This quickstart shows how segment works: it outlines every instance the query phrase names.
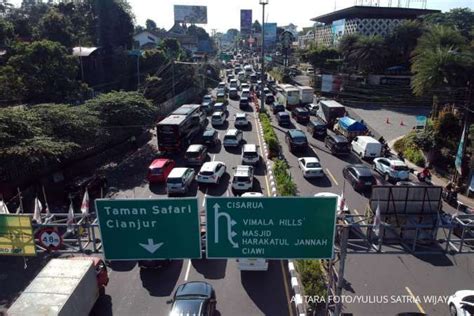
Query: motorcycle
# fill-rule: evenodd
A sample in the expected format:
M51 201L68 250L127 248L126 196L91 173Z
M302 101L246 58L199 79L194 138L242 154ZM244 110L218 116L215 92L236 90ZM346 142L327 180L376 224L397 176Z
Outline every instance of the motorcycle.
M431 176L431 175L426 176L422 173L424 172L418 172L416 175L419 182L424 182L424 183L432 185Z
M392 155L390 148L388 145L389 144L384 144L382 148L382 156L386 158L390 158Z
M442 199L448 204L456 208L458 207L457 192L452 191L445 188L443 188L442 195Z

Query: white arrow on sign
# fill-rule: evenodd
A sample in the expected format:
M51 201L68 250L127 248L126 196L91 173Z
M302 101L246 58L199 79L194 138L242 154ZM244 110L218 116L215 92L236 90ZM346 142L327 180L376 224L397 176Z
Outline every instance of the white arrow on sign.
M153 253L163 245L163 242L155 244L152 238L148 239L148 243L147 244L139 243L139 245L143 247L145 249L151 253Z

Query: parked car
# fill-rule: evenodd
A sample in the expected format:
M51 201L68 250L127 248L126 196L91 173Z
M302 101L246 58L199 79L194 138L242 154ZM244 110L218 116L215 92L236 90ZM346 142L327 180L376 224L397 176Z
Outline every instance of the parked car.
M302 107L296 107L292 110L291 115L298 123L307 124L305 123L309 122L310 116L309 112L306 108Z
M258 151L258 146L254 144L246 144L243 146L242 153L242 164L246 164L257 165L260 161L260 157Z
M354 165L349 165L343 168L343 174L344 178L348 180L348 181L356 191L361 191L369 189L376 184L376 180L371 171L367 166L360 164Z
M252 166L238 165L235 170L232 181L232 189L236 191L244 191L251 190L253 187L254 173L254 169Z
M448 302L449 309L450 315L455 316L470 316L474 315L474 290L460 290L454 294L449 297Z
M305 106L308 111L309 111L310 115L316 116L317 114L317 110L318 112L319 106L317 104L311 103L310 104L306 104Z
M187 165L202 165L205 161L207 158L207 147L201 144L193 144L189 146L184 155L184 157L186 160Z
M239 109L247 109L249 106L249 99L246 97L241 97L239 103Z
M203 132L202 139L203 144L209 146L214 146L218 144L219 142L218 134L217 130L216 130L212 128L208 128Z
M223 140L223 145L226 147L239 147L243 140L243 133L241 130L235 129L228 129L226 133Z
M150 184L151 183L166 182L166 180L169 174L176 164L174 160L170 159L162 158L158 159L153 160L148 169L148 173L147 178Z
M377 171L384 176L385 180L389 181L390 180L401 181L408 180L410 171L407 165L403 161L396 159L391 159L382 157L380 158L375 158L373 168Z
M175 193L187 193L191 185L195 175L195 171L191 168L179 167L175 167L168 176L167 181L167 191L168 195Z
M271 106L271 107L273 114L276 114L280 112L284 112L285 110L285 106L282 104L280 104L276 102L274 102Z
M229 89L229 98L232 99L238 99L239 97L237 88L233 87Z
M314 157L303 157L298 159L298 165L302 172L304 177L306 178L315 177L320 177L324 176L324 172L322 167L321 166L319 159L318 159Z
M281 112L278 112L276 115L277 121L279 125L280 126L287 126L287 127L291 125L290 115L285 111Z
M235 127L245 127L249 126L250 123L247 117L247 114L245 113L236 113L235 116L235 121L234 123Z
M265 195L260 192L246 192L242 194L241 197L265 197L263 196Z
M285 136L285 140L289 147L290 152L301 151L305 151L308 147L308 142L305 134L302 130L296 129L291 129L287 131Z
M323 137L327 136L327 125L323 120L319 118L315 118L315 119L309 121L307 125L307 130L311 135L314 138Z
M172 307L169 316L186 315L210 316L214 315L216 307L216 295L214 290L211 285L206 282L198 281L193 281L182 284L177 288L172 300L171 299Z
M325 146L329 149L332 154L337 155L348 155L350 152L350 144L347 138L343 136L339 135L327 135L325 139Z
M220 126L224 125L224 124L226 120L226 116L224 112L220 112L214 112L211 117L211 122L212 126Z
M373 158L380 157L382 149L382 144L377 140L372 137L368 136L358 136L353 139L351 144L352 150L361 158Z
M217 184L225 173L226 171L226 167L225 163L217 161L210 161L212 162L207 162L203 164L201 168L196 177L196 181L199 183L212 183Z

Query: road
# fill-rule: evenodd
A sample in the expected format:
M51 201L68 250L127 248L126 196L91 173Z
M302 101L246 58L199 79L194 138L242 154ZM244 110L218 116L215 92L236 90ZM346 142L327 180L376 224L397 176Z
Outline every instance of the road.
M413 303L413 296L423 301L424 296L448 296L461 289L471 289L474 282L474 259L472 255L460 255L456 256L442 255L417 256L406 254L397 255L381 254L348 254L346 261L345 280L346 284L343 294L349 296L343 310L344 312L367 316L376 315L395 315L401 312L422 312L431 315L445 315L449 312L445 302L429 303L425 302ZM320 192L329 192L341 194L344 187L344 196L351 213L355 215L363 215L368 204L368 195L359 194L349 185L345 185L341 170L349 163L361 163L358 157L351 155L347 157L338 157L331 155L325 147L322 140L315 139L306 133L311 146L306 153L294 154L288 150L288 146L285 142L285 132L289 129L278 126L274 115L270 114L272 118L272 124L279 140L285 157L290 167L289 171L297 185L299 196L311 196ZM304 178L298 166L297 158L305 156L318 157L325 172L325 176L321 179L309 180ZM297 128L306 132L306 127L292 120L293 128ZM356 303L357 299L370 299L373 303ZM386 184L380 175L375 174L378 184ZM385 295L389 303L378 304L376 299L383 299Z
M177 286L187 281L205 280L214 287L217 297L217 310L222 315L293 315L289 303L291 299L288 287L289 274L284 261L270 261L268 272L240 272L235 260L185 260L173 261L171 265L163 270L141 270L135 262L116 262L111 265L111 279L107 289L107 296L97 302L92 315L166 315L171 307L167 303ZM156 136L148 145L142 148L132 157L117 167L117 172L110 177L110 185L117 187L118 191L115 197L142 198L167 198L164 185L149 186L145 179L148 166L156 152ZM197 196L200 209L205 210L205 196L232 196L231 181L233 170L241 162L240 149L231 149L218 145L217 148L210 148L208 160L223 161L227 167L227 173L217 186L198 187L195 182L187 196ZM244 130L244 140L248 143L258 144L263 149L256 127L257 124L253 106L247 112L252 126ZM269 184L266 175L266 168L261 164L255 171L256 176L254 190L269 195ZM240 112L237 100L230 100L228 107L228 123L221 127L216 127L219 133L219 138L222 142L226 129L234 127L234 114ZM177 166L185 166L182 157L176 155Z

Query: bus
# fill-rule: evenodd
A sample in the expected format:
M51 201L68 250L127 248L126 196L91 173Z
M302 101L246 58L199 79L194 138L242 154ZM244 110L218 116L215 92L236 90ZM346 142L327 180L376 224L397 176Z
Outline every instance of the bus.
M286 84L280 84L278 85L277 86L277 99L278 103L285 105L286 109L290 110L291 111L297 106L300 104L300 93L299 89L298 89L292 85Z
M189 145L193 137L197 135L206 125L206 114L201 110L201 106L198 104L185 104L178 108L157 124L157 138L159 151L165 153L174 153L179 152L182 147Z

